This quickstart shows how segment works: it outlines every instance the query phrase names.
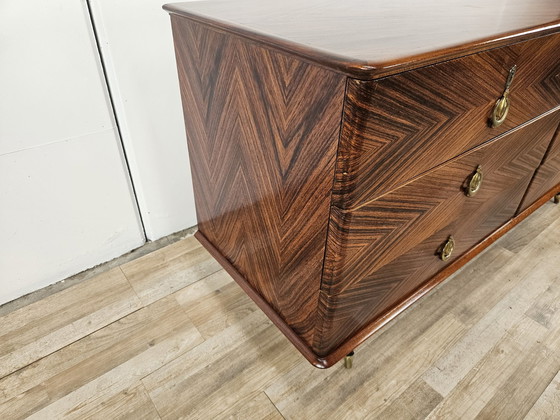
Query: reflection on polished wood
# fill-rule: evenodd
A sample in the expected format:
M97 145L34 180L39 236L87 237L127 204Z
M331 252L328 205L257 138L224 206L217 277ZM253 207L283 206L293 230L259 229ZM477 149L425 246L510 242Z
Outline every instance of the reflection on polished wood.
M328 328L316 335L316 350L327 354L396 305L422 286L424 282L464 255L484 238L490 236L513 217L541 160L560 122L560 112L555 112L524 127L516 129L437 168L429 173L351 211L333 211L321 293L320 311ZM486 180L477 195L470 197L465 194L466 182L478 164L485 168ZM453 254L443 261L440 245L448 241L451 234L454 239ZM433 258L436 252L441 258Z
M365 79L382 76L425 65L533 37L537 28L543 34L557 31L560 26L560 3L556 0L432 0L428 1L406 0L284 0L280 1L262 0L214 0L171 4L164 6L168 11L210 24L276 47L325 66Z
M312 339L328 222L329 205L345 83L344 77L256 45L232 38L194 22L173 19L173 32L180 63L179 78L184 88L183 104L192 168L199 230L220 253L228 258L256 292L269 303L309 346ZM224 155L232 158L227 163L223 159Z

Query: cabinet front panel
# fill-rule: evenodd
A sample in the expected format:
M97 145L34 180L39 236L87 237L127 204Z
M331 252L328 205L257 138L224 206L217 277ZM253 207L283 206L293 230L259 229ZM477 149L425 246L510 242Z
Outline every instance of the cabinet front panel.
M560 105L560 35L551 35L404 73L376 81L349 80L343 126L333 194L333 204L342 209L352 209L385 193L438 165ZM504 116L500 125L491 128L491 117L495 109L498 116ZM498 99L507 95L503 108L495 108ZM505 94L509 74L516 65L507 94ZM499 123L502 119L496 117L495 122Z
M551 189L559 185L560 185L560 127L547 151L542 164L537 171L532 181L520 207L519 212L520 212L526 209ZM558 189L557 193L560 193L560 189Z
M437 273L501 226L514 215L534 173L541 160L560 121L560 111L541 118L491 142L464 154L393 191L350 212L334 208L330 227L319 311L322 318L321 332L315 335L315 350L320 354L325 354L334 349L355 333L405 299Z

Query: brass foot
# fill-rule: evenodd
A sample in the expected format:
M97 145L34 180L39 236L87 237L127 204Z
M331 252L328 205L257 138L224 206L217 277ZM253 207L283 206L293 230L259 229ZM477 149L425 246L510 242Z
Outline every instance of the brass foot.
M347 369L351 369L353 364L354 351L353 351L346 356L345 355L344 362L344 367Z
M555 195L554 198L554 202L555 204L559 204L560 202L560 193L559 193Z

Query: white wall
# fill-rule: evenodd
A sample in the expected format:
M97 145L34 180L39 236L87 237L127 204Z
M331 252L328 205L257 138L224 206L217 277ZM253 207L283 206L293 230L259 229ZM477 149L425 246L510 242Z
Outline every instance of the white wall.
M162 8L163 0L92 0L91 5L118 117L122 135L148 239L153 240L196 224L196 218L178 83L169 16Z
M0 5L0 304L124 253L142 244L144 238L107 95L84 1L70 0L1 0Z

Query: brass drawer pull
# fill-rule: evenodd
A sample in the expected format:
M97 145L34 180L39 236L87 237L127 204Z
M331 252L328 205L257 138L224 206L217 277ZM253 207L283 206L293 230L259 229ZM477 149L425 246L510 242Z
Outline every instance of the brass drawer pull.
M442 261L447 261L451 256L454 250L455 244L454 238L450 235L449 237L445 243L441 246L439 253L440 257Z
M516 69L516 64L510 69L506 84L504 92L500 98L496 102L494 106L490 120L490 124L492 128L500 126L505 120L508 114L510 105L509 94L509 89L513 81L515 75Z
M466 193L467 196L471 197L475 195L479 190L482 184L483 179L483 175L481 166L479 165L476 170L476 171L470 178L467 184Z

